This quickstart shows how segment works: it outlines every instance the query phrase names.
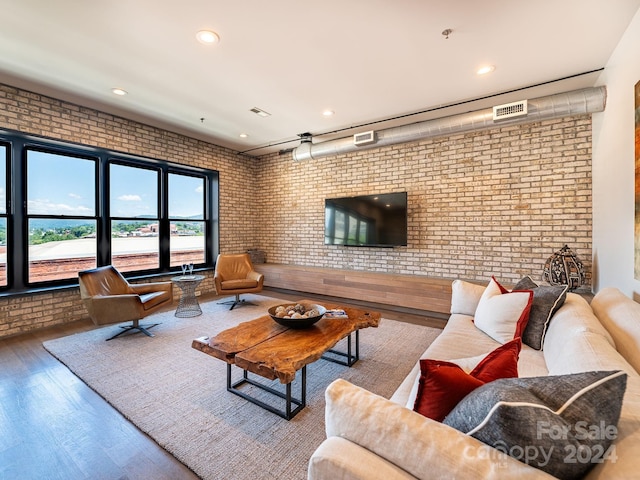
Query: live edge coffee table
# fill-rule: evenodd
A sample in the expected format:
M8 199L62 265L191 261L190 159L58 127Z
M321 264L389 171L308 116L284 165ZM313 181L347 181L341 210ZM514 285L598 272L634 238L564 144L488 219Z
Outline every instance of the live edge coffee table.
M223 331L213 338L201 337L193 340L192 347L214 357L227 362L227 390L288 420L292 418L306 406L306 366L321 358L348 366L353 365L359 358L359 330L368 327L378 327L381 315L377 312L324 304L327 309L344 309L348 318L323 318L310 327L303 329L292 329L278 324L268 314L253 320L241 323L235 327ZM279 409L243 391L239 387L246 384L250 384L270 394L285 400L285 409ZM270 380L278 379L285 387L284 393L248 377L249 372ZM301 389L300 398L293 398L291 384L301 369ZM232 382L232 364L243 370L242 379ZM332 349L338 342L347 337L347 352ZM352 333L355 341L352 347Z

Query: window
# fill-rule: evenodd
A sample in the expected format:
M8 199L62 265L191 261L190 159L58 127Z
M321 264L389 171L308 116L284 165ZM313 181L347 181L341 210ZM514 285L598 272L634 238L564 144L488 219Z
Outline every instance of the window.
M205 259L205 202L205 178L200 176L191 176L173 173L169 173L169 210L170 232L170 265L173 267L191 263L196 264L204 263Z
M179 270L182 263L193 263L195 268L212 268L218 252L218 172L175 164L165 161L117 153L103 149L70 144L0 130L0 293L8 294L67 285L77 285L78 271L104 265L112 264L129 275L163 274Z
M36 150L26 149L27 169L27 216L28 240L28 282L33 283L65 279L76 278L79 270L95 267L97 254L96 241L96 159L77 157Z
M0 143L0 287L7 286L7 197L7 169L9 148L5 145Z
M122 272L152 269L158 269L160 265L159 236L159 229L160 221L158 213L159 185L159 171L150 169L110 163L109 173L110 225L112 244L111 254L112 264Z

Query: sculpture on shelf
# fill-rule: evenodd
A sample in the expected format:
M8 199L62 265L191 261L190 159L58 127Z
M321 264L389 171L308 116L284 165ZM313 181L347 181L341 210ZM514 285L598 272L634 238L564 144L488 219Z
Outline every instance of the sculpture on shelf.
M565 244L561 249L557 251L548 258L544 265L542 279L552 285L568 285L570 290L575 290L585 283L585 273L583 264L572 250Z

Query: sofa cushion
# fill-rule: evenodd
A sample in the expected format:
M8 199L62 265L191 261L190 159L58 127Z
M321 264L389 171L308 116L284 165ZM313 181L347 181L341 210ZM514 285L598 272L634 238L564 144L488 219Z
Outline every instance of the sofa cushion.
M238 279L224 280L221 282L221 286L222 290L229 290L247 288L253 288L258 286L258 282L254 279L248 278L243 279Z
M339 378L328 386L325 393L326 406L325 425L327 437L339 437L359 445L401 468L416 478L476 478L502 480L506 478L522 480L533 479L553 479L543 472L529 467L499 452L497 456L493 454L494 450L474 438L464 435L452 428L430 419ZM354 478L342 475L338 477L330 476L322 478ZM350 462L352 458L347 457L340 460Z
M574 333L565 337L564 348L558 348L552 360L547 363L550 375L559 375L602 370L622 370L631 375L637 375L631 365L609 343L605 337L587 330L580 333ZM547 359L552 355L546 354Z
M558 311L549 326L544 341L544 349L542 353L546 362L549 374L554 375L582 372L590 370L622 370L629 371L623 365L629 366L615 349L615 345L610 335L595 316L590 306L585 299L574 293L568 293L564 304Z
M529 465L562 479L582 478L595 463L615 459L615 447L610 449L612 443L617 437L617 427L628 376L623 371L607 372L600 371L568 375L497 380L475 390L459 403L445 419L445 423L492 446Z
M474 320L475 326L497 341L503 344L515 338L522 336L527 323L532 302L533 294L531 290L511 292L498 283L496 279L492 277L480 300L475 313Z
M625 295L619 290L615 288L604 288L597 293L591 302L591 306L596 316L612 337L617 350L634 368L638 372L640 372L640 304Z
M451 313L474 316L480 299L486 288L486 286L472 283L457 279L452 282L451 309Z
M487 355L470 373L466 373L459 365L448 361L425 359L420 360L421 374L418 383L418 389L413 410L436 421L442 421L458 402L472 391L488 382L501 378L510 378L518 376L517 366L519 353L521 348L521 339L517 338L499 347Z
M541 286L537 284L528 276L522 279L514 286L514 290L533 290L533 300L527 324L522 337L523 343L537 350L541 350L548 326L553 316L565 301L568 285L556 286Z

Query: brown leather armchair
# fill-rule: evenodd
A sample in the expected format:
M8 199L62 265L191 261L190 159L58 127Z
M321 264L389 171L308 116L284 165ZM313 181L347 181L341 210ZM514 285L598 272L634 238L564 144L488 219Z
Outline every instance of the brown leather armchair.
M245 293L257 293L262 291L264 278L263 274L256 272L251 262L249 254L222 254L218 255L215 267L214 278L214 284L217 295L235 294L235 300L220 303L231 305L230 311L237 305L252 305L244 299L240 299L240 294Z
M131 321L132 325L120 326L123 330L108 339L110 340L131 330L137 330L150 337L155 336L147 330L159 324L141 326L138 321L173 301L172 282L161 282L141 284L130 284L114 266L106 266L79 272L79 282L81 298L94 324L101 325Z

